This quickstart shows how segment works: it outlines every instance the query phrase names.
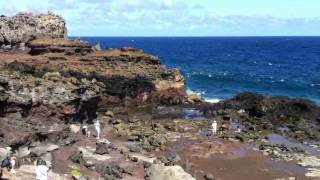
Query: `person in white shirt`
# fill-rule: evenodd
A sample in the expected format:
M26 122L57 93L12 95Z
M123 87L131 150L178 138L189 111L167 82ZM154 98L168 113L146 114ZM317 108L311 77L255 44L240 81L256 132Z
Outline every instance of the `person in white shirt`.
M46 162L40 159L38 159L36 163L35 170L36 176L36 180L49 180L49 178L48 173L49 169L46 165Z
M215 119L214 122L212 124L212 134L213 136L217 134L217 123Z
M101 138L100 137L100 125L101 127L99 120L97 120L94 124L95 128L97 132L97 139Z

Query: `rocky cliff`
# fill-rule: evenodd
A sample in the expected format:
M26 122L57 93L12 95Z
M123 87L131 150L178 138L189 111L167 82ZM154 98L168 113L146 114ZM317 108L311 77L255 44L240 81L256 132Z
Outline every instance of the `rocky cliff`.
M63 39L46 39L34 40L30 42L31 54L1 54L0 59L0 116L5 117L1 121L0 133L5 134L7 143L12 145L27 142L31 139L38 139L41 124L52 125L62 122L89 122L96 118L97 111L102 111L108 106L116 104L121 105L164 104L182 104L185 100L184 79L178 70L168 69L161 65L159 58L146 54L141 50L130 48L115 49L106 51L93 51L88 43L80 41L70 41ZM17 129L25 129L23 134L15 133L7 133L7 131L16 132ZM7 124L9 120L13 126Z
M39 37L63 38L67 38L67 32L65 20L61 17L53 14L52 13L36 15L33 15L29 13L21 13L13 17L0 16L0 46L2 50L24 49L26 44L32 40Z

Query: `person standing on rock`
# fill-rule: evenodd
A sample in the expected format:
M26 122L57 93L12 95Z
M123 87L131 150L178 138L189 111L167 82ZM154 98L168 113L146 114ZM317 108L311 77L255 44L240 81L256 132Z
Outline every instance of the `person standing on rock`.
M237 126L236 133L241 133L241 129L240 126Z
M85 125L82 127L82 131L83 135L87 136L85 137L90 137L90 132L87 125Z
M100 137L100 130L101 126L99 120L97 120L94 124L95 128L97 132L97 139L101 138Z
M212 124L212 134L214 137L217 133L217 123L215 119L214 122Z

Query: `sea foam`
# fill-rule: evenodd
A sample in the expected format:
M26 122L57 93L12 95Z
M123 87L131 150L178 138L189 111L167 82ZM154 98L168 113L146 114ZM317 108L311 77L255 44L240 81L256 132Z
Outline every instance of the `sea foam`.
M187 89L186 92L189 96L190 95L194 94L200 96L205 94L205 92L203 91L200 92L191 90L192 89Z
M211 103L215 104L213 103L219 103L221 100L222 99L214 98L204 98L205 102Z

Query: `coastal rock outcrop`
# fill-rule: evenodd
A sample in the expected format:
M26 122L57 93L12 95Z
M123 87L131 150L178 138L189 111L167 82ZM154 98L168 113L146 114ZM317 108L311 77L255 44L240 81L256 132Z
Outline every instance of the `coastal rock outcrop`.
M46 140L53 143L66 138L71 131L68 123L90 122L97 117L97 111L113 104L138 105L151 103L174 104L181 104L185 101L184 79L178 70L168 69L161 65L159 58L146 54L141 50L130 48L115 49L106 51L93 51L88 43L80 41L71 41L63 39L42 39L30 41L31 53L3 54L0 58L0 112L1 124L0 131L3 135L3 143L18 147L36 140ZM57 126L61 122L66 123Z
M236 138L245 141L251 139L256 139L260 136L256 133L265 131L279 133L299 141L301 142L310 141L320 141L320 109L314 102L303 99L292 99L285 97L272 97L260 95L260 94L246 92L233 97L235 98L211 105L202 105L201 109L206 115L210 115L216 117L231 119L236 123L242 124L242 132L238 134ZM263 138L263 133L261 133L261 138ZM251 135L255 134L255 136Z
M44 39L39 39L31 42L31 55L23 55L19 57L8 57L1 62L4 66L12 71L17 71L24 74L28 74L34 77L44 77L45 73L56 72L65 78L72 78L80 82L83 78L105 87L101 91L103 100L102 103L107 104L111 102L128 104L151 103L174 104L182 104L185 100L184 78L178 70L174 69L168 69L161 65L159 58L146 54L141 50L130 48L115 49L104 51L99 51L91 52L91 46L84 42L69 41L62 39L56 39L52 40ZM76 56L80 53L83 56ZM35 56L32 54L40 54Z
M30 13L21 13L11 17L1 16L0 19L0 46L2 50L6 50L19 49L23 50L30 41L36 38L42 37L59 38L67 38L67 32L65 20L61 17L50 13L46 14L34 15Z
M320 111L314 102L308 100L298 99L290 99L286 97L271 97L263 96L258 94L250 93L243 93L238 95L232 99L227 103L245 110L252 116L260 117L267 116L268 119L272 119L276 122L277 120L280 124L282 118L284 120L289 119L293 121L298 120L303 118L308 119L318 119L320 116Z

